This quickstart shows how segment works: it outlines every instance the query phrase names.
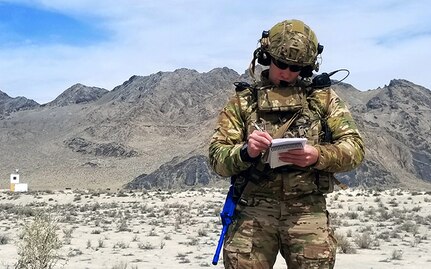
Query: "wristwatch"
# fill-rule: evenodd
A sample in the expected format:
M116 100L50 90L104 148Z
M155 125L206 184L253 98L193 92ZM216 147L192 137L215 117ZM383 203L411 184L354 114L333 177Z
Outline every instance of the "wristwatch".
M259 155L256 157L251 157L248 153L247 148L248 150L248 144L246 141L241 148L240 151L240 157L242 161L252 163L256 162L260 159L261 155Z

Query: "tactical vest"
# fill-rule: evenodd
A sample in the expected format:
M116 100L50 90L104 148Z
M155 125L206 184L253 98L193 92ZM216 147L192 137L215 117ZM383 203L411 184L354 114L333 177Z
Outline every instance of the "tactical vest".
M322 140L325 134L322 130L322 123L325 123L322 107L327 107L326 104L318 104L312 97L312 89L302 86L296 86L281 88L271 85L270 86L246 87L237 91L238 103L241 109L241 116L245 124L247 132L247 136L253 132L256 128L255 123L262 129L266 130L272 137L280 127L294 117L293 121L281 137L299 137L307 139L307 144L312 145L323 144ZM271 169L260 161L261 163L256 164L257 167L264 167L263 175L259 175L264 182L274 180L282 174L285 181L284 185L288 184L289 191L295 193L307 193L317 191L323 193L328 193L333 191L334 183L334 178L333 174L315 170L311 168L302 168L289 165L284 166L280 169Z

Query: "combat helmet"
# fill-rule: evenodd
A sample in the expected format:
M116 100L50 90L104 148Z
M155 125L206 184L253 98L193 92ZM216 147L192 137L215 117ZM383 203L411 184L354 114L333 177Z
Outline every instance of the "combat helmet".
M267 66L270 65L272 58L290 65L298 65L304 67L300 75L303 77L311 77L313 70L318 71L319 66L317 62L317 57L323 50L323 46L319 44L316 36L313 30L303 22L299 20L286 20L276 24L268 31L263 31L262 37L259 41L261 46L255 50L251 66L252 70L249 71L254 75L254 70L255 60L257 59L259 64Z

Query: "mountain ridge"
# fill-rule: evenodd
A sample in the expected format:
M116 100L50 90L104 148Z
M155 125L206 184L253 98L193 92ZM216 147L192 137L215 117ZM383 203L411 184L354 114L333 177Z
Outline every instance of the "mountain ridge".
M22 97L21 96L13 98L8 95L4 92L0 90L0 118L4 117L4 116L17 111L30 109L38 107L39 105L36 101Z
M146 76L133 76L110 91L100 88L75 84L61 94L63 102L10 112L0 119L0 150L5 153L0 159L3 166L0 171L4 177L16 168L20 168L33 188L46 189L71 187L102 188L121 188L131 182L141 178L151 179L151 186L163 186L168 174L175 178L168 186L189 186L184 182L193 182L186 174L167 170L190 166L186 162L196 162L197 156L208 155L208 145L219 111L234 93L233 82L249 78L246 74L241 75L225 66L205 73L183 68L168 72L159 72ZM352 186L415 187L429 187L431 155L430 105L431 93L428 89L405 80L394 79L383 87L363 92L346 83L338 83L332 87L348 105L366 142L366 160L359 168L351 172L337 175L342 181ZM79 90L72 92L71 88L84 88L83 95L94 90L94 96L81 102ZM191 172L187 174L212 174L209 172ZM158 171L163 165L163 172Z

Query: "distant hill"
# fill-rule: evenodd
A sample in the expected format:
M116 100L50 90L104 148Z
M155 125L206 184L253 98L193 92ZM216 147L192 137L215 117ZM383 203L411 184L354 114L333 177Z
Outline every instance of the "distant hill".
M53 101L48 103L47 105L52 106L68 106L66 105L85 103L93 102L101 98L105 94L109 92L108 90L102 88L94 87L88 87L84 85L80 84L75 84L69 88L61 94Z
M226 67L203 73L183 68L170 72L160 72L146 76L133 76L110 91L104 89L77 84L69 88L53 101L42 107L37 104L21 109L9 110L0 120L0 161L1 187L7 187L8 174L18 167L22 173L22 179L35 189L72 188L158 188L185 187L195 184L216 184L218 179L204 162L208 152L208 143L220 110L234 92L233 82L248 78ZM337 175L341 180L353 186L430 188L431 138L431 91L405 80L393 80L386 86L363 93L347 83L336 84L334 88L350 107L366 142L366 161L353 172ZM4 100L12 101L7 95L0 92L0 106Z
M208 156L199 155L195 155L183 161L179 162L179 160L173 160L160 166L157 170L148 175L144 174L137 177L132 181L126 184L125 188L136 189L150 189L154 188L167 189L176 189L198 185L202 186L206 186L210 184L215 184L216 180L222 179L209 168Z
M39 106L39 104L33 100L25 98L26 97L20 97L12 98L5 93L1 91L0 92L0 118L13 112L29 109L35 108Z
M345 180L356 185L361 184L370 185L374 184L396 186L413 184L418 179L425 182L431 182L431 91L425 88L405 80L392 80L387 86L363 93L363 103L353 105L351 109L359 125L359 129L363 132L367 147L366 163L357 171L356 177Z
M0 155L0 174L5 178L17 167L22 173L22 179L30 184L30 187L41 189L54 188L119 188L139 175L155 171L160 165L173 159L184 160L196 154L205 154L211 131L221 105L233 92L233 83L239 76L235 71L227 68L217 68L206 73L200 73L194 70L180 69L170 72L160 72L147 76L133 76L128 80L94 101L70 104L65 106L56 102L30 110L13 113L0 121L0 140L8 142L0 144L0 150L6 154ZM57 98L56 100L70 100L70 98ZM2 186L7 187L8 183L5 179ZM68 90L59 96L67 96Z

